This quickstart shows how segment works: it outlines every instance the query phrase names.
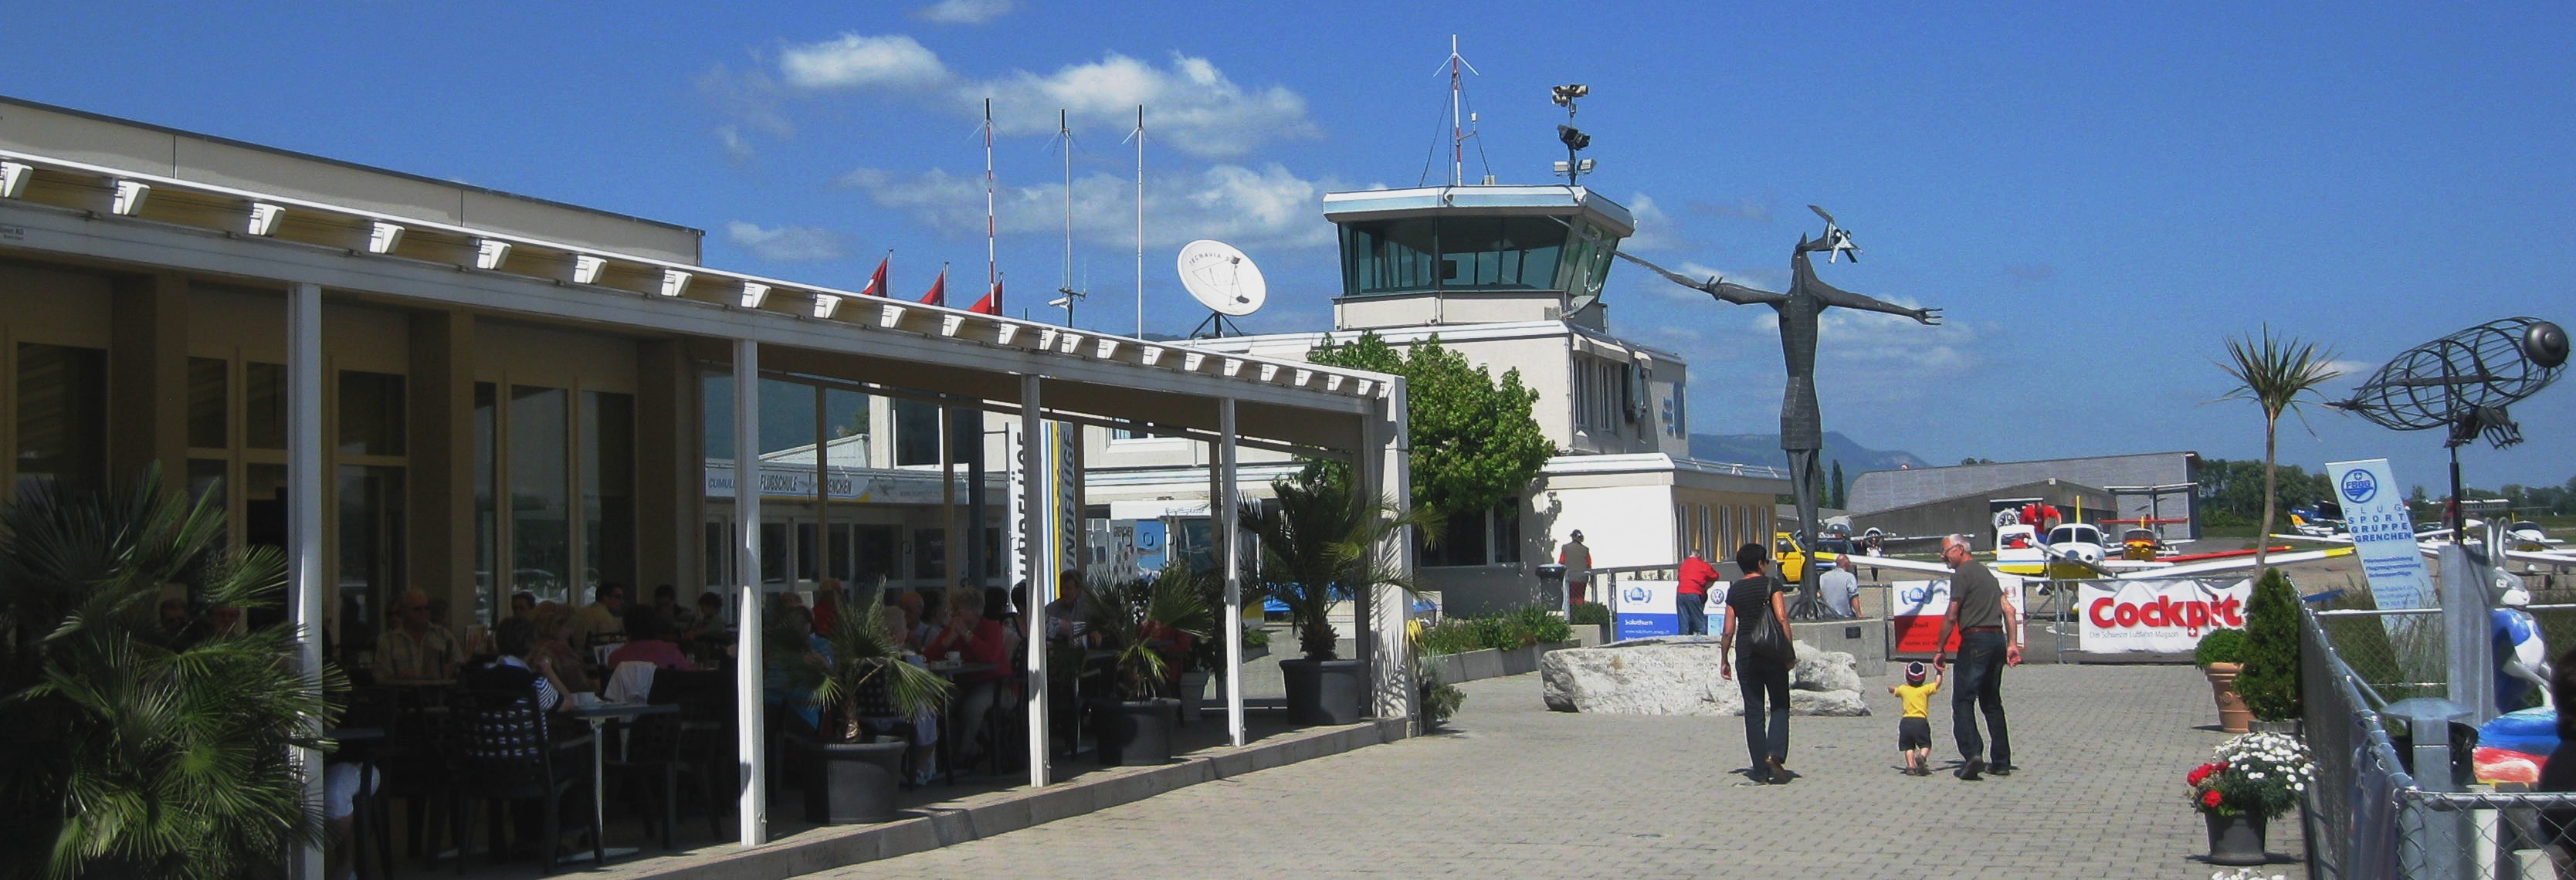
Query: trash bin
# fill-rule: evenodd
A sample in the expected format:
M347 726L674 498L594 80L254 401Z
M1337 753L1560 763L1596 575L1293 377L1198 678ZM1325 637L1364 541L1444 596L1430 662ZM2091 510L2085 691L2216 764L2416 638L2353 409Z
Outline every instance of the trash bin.
M1539 583L1539 593L1536 603L1541 607L1555 607L1566 613L1571 611L1565 600L1565 582L1566 568L1563 564L1551 564L1536 565L1536 572Z

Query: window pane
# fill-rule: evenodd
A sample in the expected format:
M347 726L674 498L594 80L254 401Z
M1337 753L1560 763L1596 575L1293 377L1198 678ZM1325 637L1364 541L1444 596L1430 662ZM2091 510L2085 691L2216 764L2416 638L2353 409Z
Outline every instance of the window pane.
M830 445L826 463L831 468L859 468L868 466L871 440L870 396L839 389L824 389L824 412Z
M710 590L721 590L730 585L731 533L726 524L721 522L706 522L703 528L704 583Z
M220 449L229 447L228 426L228 363L220 359L191 357L188 361L188 406L187 423L188 445L197 448Z
M939 408L934 404L914 400L896 399L892 404L896 426L896 465L936 465L940 460L938 431L939 425Z
M337 597L342 634L379 632L387 622L382 611L404 587L402 483L402 468L345 465L338 468L338 545L339 571ZM472 619L483 620L481 612Z
M1522 561L1519 518L1520 514L1520 500L1516 498L1507 498L1497 506L1493 518L1494 528L1491 540L1495 563L1516 564Z
M916 579L944 579L946 575L945 528L920 528L914 530L914 561L912 577Z
M891 579L899 577L897 567L898 527L890 525L862 525L857 527L856 540L857 563L856 575L864 583L874 583L879 576Z
M105 351L38 344L19 345L17 479L22 488L34 482L53 482L77 492L105 489L106 387Z
M187 492L191 502L207 502L216 513L227 512L227 488L225 481L229 462L224 460L190 459L187 464ZM222 535L216 539L214 546L225 547L229 543L230 519L227 515Z
M400 375L342 370L339 380L339 453L345 455L401 456L405 454L404 378Z
M512 528L510 590L534 593L540 601L575 602L570 588L570 530L566 439L567 395L563 389L513 385L507 418Z
M286 447L287 391L287 373L284 365L250 362L245 364L244 442L248 448L281 450Z
M1432 290L1436 285L1433 275L1439 230L1436 221L1425 219L1351 224L1345 228L1348 245L1345 249L1346 259L1353 261L1345 268L1355 295Z
M474 461L472 482L475 514L476 594L495 598L502 581L494 576L500 565L496 475L497 450L496 445L497 388L494 383L477 383L474 387L473 435L472 444ZM494 607L508 607L506 602L494 601Z
M732 379L728 373L716 372L705 375L701 380L703 426L702 443L705 457L729 465L733 455L734 436L733 432L734 390Z
M851 525L847 523L833 523L829 527L826 545L830 558L827 568L829 576L853 584L857 583L852 544L853 535Z
M787 536L786 523L765 522L761 524L760 565L763 584L785 583L787 567Z
M582 392L582 448L585 584L594 587L604 582L637 585L635 578L633 471L633 399L631 395L599 392Z
M816 425L817 389L812 386L765 378L760 382L760 447L763 454L802 447L812 447L816 442Z
M239 494L245 499L243 533L246 546L265 546L283 550L287 542L286 499L285 491L286 469L283 464L247 464Z
M820 578L818 537L816 524L811 522L801 522L796 524L795 566L796 577L801 580L815 580Z

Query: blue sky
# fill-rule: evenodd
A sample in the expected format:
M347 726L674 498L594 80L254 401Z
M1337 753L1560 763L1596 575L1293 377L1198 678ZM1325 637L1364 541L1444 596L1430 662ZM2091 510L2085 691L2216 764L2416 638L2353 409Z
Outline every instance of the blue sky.
M16 39L0 93L705 228L709 263L856 288L890 248L897 292L918 292L945 261L960 279L982 279L981 98L996 97L1003 267L1014 314L1063 281L1061 155L1051 141L1057 106L1073 108L1078 285L1093 289L1082 325L1133 330L1132 112L1148 103L1147 328L1173 333L1195 322L1169 267L1180 242L1215 236L1245 247L1272 278L1272 308L1245 323L1253 331L1321 328L1337 283L1323 191L1444 180L1448 37L1459 34L1480 135L1468 144L1468 176L1541 183L1558 148L1547 85L1588 83L1580 118L1601 170L1585 182L1640 214L1634 253L1774 288L1816 202L1854 231L1866 262L1820 268L1839 287L1947 310L1946 328L1853 315L1828 323L1821 375L1827 423L1866 444L1945 461L2194 449L2214 458L2260 457L2260 419L2248 404L2222 403L2221 340L2265 325L2329 344L2363 374L2403 348L2490 318L2526 313L2576 324L2576 254L2561 243L2576 222L2569 6L2513 3L2403 9L2344 5L1723 6L1715 4L1128 4L1074 7L1006 0L729 5L420 3L29 4L10 13ZM1623 265L1609 284L1612 328L1690 359L1695 432L1776 431L1780 365L1761 310L1721 306ZM2576 388L2556 387L2514 410L2531 442L2507 451L2465 450L2470 483L2560 483L2576 472ZM2440 440L2322 412L2283 432L2284 462L2390 455L2402 482L2440 484Z

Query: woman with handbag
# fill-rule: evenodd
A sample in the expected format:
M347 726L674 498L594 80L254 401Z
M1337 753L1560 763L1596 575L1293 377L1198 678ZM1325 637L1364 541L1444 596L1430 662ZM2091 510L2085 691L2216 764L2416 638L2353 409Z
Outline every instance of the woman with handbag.
M1796 657L1785 627L1786 608L1783 593L1793 588L1763 572L1769 557L1764 546L1748 542L1736 552L1734 559L1745 575L1726 591L1728 612L1721 640L1721 675L1738 681L1743 700L1743 714L1748 752L1752 763L1747 775L1757 784L1786 784L1791 777L1784 767L1788 745L1789 679ZM1734 674L1741 667L1741 679Z

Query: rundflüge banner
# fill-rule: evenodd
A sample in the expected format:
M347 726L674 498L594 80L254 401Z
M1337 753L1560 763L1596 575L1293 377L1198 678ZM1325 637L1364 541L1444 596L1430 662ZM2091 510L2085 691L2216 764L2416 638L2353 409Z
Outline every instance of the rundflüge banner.
M2076 607L2081 621L2081 650L2091 654L2140 652L2187 653L2195 650L2202 636L2211 630L2244 627L2245 606L2251 595L2250 578L2098 581L2081 582Z

